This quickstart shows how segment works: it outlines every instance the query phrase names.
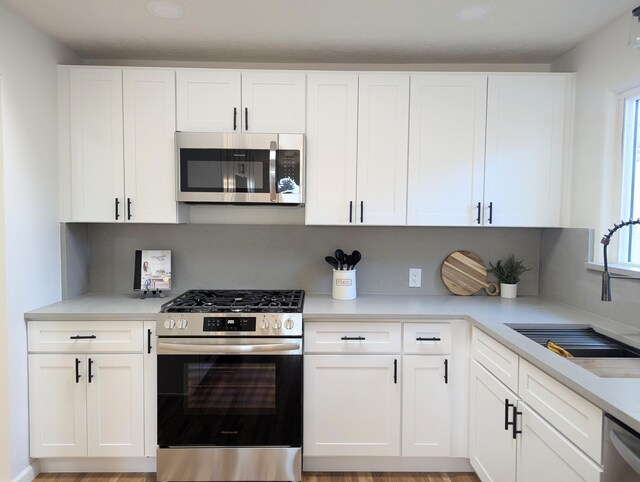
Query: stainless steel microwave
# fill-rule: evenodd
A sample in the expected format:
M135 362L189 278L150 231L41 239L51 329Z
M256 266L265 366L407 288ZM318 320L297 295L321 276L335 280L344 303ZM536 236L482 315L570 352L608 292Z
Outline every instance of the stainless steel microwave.
M178 182L177 201L195 203L223 203L304 204L304 180L305 176L304 163L304 134L257 134L176 132Z

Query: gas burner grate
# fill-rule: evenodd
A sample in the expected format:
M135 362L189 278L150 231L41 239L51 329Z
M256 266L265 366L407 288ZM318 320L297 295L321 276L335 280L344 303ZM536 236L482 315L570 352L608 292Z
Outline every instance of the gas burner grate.
M300 290L190 290L175 298L162 306L161 312L186 312L211 313L234 312L288 312L293 313L302 311L304 296L304 291Z

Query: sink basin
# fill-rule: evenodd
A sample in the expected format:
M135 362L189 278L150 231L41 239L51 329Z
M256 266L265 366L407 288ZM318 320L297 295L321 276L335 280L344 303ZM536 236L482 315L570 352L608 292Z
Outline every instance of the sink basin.
M599 333L590 327L539 327L533 328L521 326L509 326L514 330L545 347L549 340L568 351L576 358L640 358L640 350Z

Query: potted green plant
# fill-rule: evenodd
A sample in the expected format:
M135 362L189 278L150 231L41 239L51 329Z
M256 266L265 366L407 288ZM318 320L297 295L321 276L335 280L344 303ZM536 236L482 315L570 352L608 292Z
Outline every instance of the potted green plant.
M524 272L532 270L530 268L526 268L523 263L523 260L516 260L515 255L513 254L506 259L497 261L496 265L489 263L490 267L489 271L495 274L500 283L500 289L501 297L508 298L517 298L517 286L521 276Z

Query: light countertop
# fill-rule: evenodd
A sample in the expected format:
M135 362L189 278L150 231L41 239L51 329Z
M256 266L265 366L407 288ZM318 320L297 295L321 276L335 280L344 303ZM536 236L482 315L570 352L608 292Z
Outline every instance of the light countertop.
M364 320L373 322L386 320L409 321L421 319L465 319L499 341L525 359L634 429L640 432L640 378L601 378L567 360L560 357L511 329L505 324L544 324L549 323L594 325L600 332L640 348L640 330L620 323L538 297L521 297L514 300L483 296L469 296L361 295L354 301L333 300L329 295L310 295L305 296L304 322L328 320ZM155 320L161 306L177 294L164 298L148 298L142 301L138 295L89 294L50 305L25 313L25 320L61 321Z

